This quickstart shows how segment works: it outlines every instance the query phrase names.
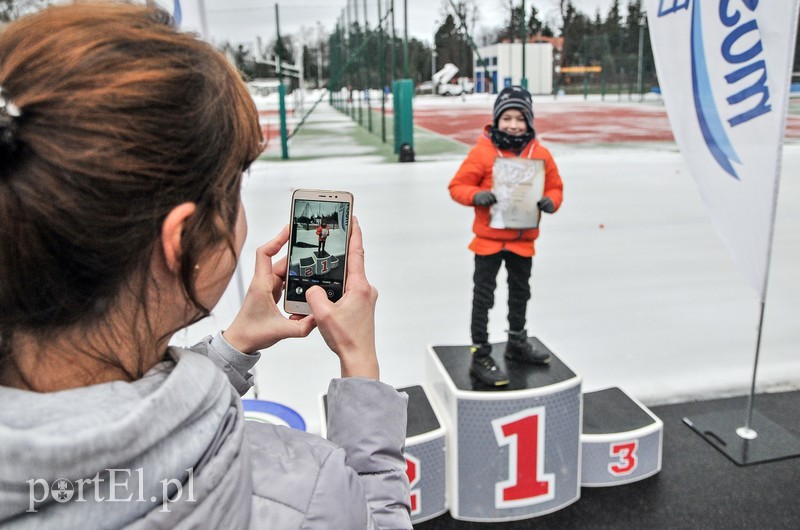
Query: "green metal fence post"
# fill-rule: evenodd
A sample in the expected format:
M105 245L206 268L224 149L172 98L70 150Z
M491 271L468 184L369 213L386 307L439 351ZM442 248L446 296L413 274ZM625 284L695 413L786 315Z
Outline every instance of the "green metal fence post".
M277 3L275 5L276 26L278 53L277 61L279 84L278 90L279 96L279 105L280 125L281 141L282 159L289 159L288 148L288 140L286 118L285 93L286 89L283 83L282 64L282 58L281 56L283 51L282 42L280 34L279 17L279 7Z
M371 134L373 131L372 114L371 110L370 99L371 71L370 54L366 54L365 60L366 72L366 84L365 91L366 107L368 122L368 129ZM368 30L369 32L367 9L367 0L363 0L364 28L365 38L368 38Z
M410 161L414 161L413 118L413 106L414 84L411 79L402 79L394 82L393 87L394 100L395 140L395 153L399 153L401 162Z
M393 82L397 77L396 52L396 45L397 37L396 33L395 16L394 0L390 0L391 17L392 33L391 56L391 78Z
M385 96L384 87L386 82L385 75L384 39L383 23L382 18L381 0L377 0L379 27L378 55L379 59L379 86L381 98L381 137L384 144L387 142L386 133L386 113L385 104L386 100Z

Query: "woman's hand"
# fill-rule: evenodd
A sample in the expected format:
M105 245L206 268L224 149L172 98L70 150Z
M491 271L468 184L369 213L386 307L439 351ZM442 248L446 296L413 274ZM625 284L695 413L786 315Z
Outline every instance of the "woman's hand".
M287 272L288 261L285 257L273 264L273 258L288 241L289 229L288 224L274 239L257 249L254 275L242 305L233 322L223 334L224 338L237 350L248 353L267 348L286 338L307 336L315 327L315 319L311 316L302 317L298 315L286 317L277 306L280 299Z
M378 294L376 288L369 284L365 275L362 233L357 219L353 216L352 231L349 244L345 293L337 303L331 303L322 287L314 286L306 291L306 298L324 340L340 359L342 377L350 377L354 376L379 379L379 369L375 345L375 332L374 313Z

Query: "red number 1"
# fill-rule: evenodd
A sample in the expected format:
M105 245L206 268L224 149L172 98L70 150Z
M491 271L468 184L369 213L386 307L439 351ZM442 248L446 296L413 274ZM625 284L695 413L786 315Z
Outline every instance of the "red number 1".
M508 480L497 483L495 489L495 503L497 508L506 508L531 505L551 500L555 497L555 481L554 474L544 472L545 446L545 407L535 407L504 417L493 420L492 424L498 445L509 445L509 476Z

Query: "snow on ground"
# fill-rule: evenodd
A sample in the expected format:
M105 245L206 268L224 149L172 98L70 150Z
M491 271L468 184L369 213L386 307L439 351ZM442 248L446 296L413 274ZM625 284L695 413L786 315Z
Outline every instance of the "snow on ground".
M665 142L614 146L549 144L565 183L565 203L560 211L543 219L532 281L533 297L528 313L529 329L583 378L584 391L618 385L647 404L748 393L754 358L759 305L757 297L738 273L710 224L694 183L674 143ZM329 127L329 135L296 136L289 153L314 152L318 144L337 140L339 157L255 163L242 193L249 221L249 234L239 269L246 285L253 272L255 249L277 233L287 223L291 193L294 188L322 188L353 191L355 198L354 211L364 230L367 276L378 287L377 340L383 380L400 387L425 382L425 352L430 344L468 344L473 256L466 248L471 238L472 210L452 202L446 188L462 159L449 158L411 164L385 163L380 156L360 155L364 146L348 145L338 128L346 119L323 103L309 119L319 128ZM790 143L785 148L757 390L800 387L800 273L800 144ZM338 362L315 330L308 339L285 341L265 351L256 369L259 397L292 406L304 416L311 431L319 432L319 396L326 392L329 379L338 375ZM212 317L179 334L174 342L189 343L231 322L240 292L235 280ZM489 318L492 341L505 340L507 294L501 270L495 306Z

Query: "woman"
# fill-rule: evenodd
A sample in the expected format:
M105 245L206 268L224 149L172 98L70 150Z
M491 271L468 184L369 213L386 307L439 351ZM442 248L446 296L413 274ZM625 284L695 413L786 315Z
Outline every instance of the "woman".
M404 456L406 397L380 381L374 338L374 310L377 294L364 275L361 233L354 219L345 297L333 305L319 287L306 293L314 316L285 318L276 306L286 273L286 260L272 261L288 239L288 228L257 251L254 277L240 311L228 329L188 350L167 346L174 332L208 315L231 278L246 235L246 221L239 197L242 174L263 149L257 111L235 69L207 44L174 29L168 16L156 9L116 4L82 4L53 7L15 22L0 33L0 477L0 527L167 528L182 526L209 528L410 528ZM315 326L340 360L342 378L333 380L329 392L329 441L282 427L243 422L240 397L251 385L251 369L264 349L287 337L306 337Z

